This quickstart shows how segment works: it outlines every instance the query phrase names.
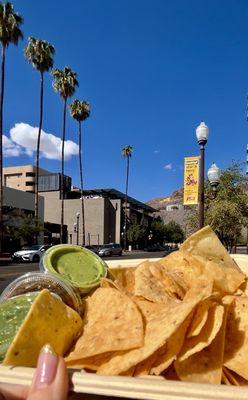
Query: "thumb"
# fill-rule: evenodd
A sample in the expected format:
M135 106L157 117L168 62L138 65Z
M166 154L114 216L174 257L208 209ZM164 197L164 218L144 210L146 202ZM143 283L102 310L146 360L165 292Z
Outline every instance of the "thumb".
M27 400L42 400L46 399L55 400L66 400L68 392L68 376L66 367L63 358L56 355L50 345L45 345L42 349L40 353L36 369L30 391Z

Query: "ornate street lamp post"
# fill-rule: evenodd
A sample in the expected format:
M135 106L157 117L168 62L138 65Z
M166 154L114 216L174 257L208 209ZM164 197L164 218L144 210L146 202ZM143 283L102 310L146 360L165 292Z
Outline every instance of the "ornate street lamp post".
M196 135L198 142L200 146L200 163L199 186L199 230L204 226L204 202L205 198L204 189L204 172L205 144L207 143L209 132L207 125L202 121L201 124L197 127L196 131ZM212 191L210 195L206 196L211 200L216 199L218 184L219 186L221 171L214 162L212 164L207 173L208 178L211 186Z
M201 122L199 126L196 129L196 135L200 149L200 164L199 185L199 229L201 229L204 225L204 171L205 145L207 142L209 133L209 129L208 128L204 122Z
M77 220L76 224L77 236L77 242L76 242L78 246L79 244L79 220L80 214L78 211L76 214L76 222Z

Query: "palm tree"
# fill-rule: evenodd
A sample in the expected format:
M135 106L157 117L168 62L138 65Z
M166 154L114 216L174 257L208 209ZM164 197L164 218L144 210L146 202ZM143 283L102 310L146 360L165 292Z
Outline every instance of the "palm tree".
M55 69L51 71L54 79L53 84L54 89L58 92L63 100L64 104L63 116L62 135L62 156L61 179L60 191L61 205L61 216L60 237L60 243L63 243L63 236L64 214L64 147L65 137L66 121L66 117L67 101L68 97L72 97L78 84L77 78L77 74L70 69L69 67L65 67L64 70Z
M39 170L39 164L40 142L41 134L43 118L43 99L44 77L44 73L49 71L53 66L53 56L55 52L54 46L44 40L33 38L35 37L30 37L27 45L25 49L25 56L26 58L40 74L40 112L38 133L37 144L36 159L35 192L35 218L38 223L38 211L39 205L38 203L39 199L38 192Z
M71 115L78 123L78 132L79 154L79 158L80 180L80 184L81 200L82 222L82 244L84 247L85 243L85 215L84 208L83 185L83 181L82 158L82 131L81 122L87 119L90 115L90 106L88 102L75 99L69 106Z
M19 39L23 39L23 34L19 26L23 23L23 18L19 14L15 12L12 4L8 2L0 5L0 41L2 45L2 53L1 76L0 106L0 233L0 251L2 251L3 231L3 150L2 146L3 128L3 107L4 93L5 71L5 60L6 50L11 43L17 46Z
M133 147L130 145L128 145L123 148L122 149L122 155L127 159L126 176L126 180L125 199L125 206L124 225L124 250L128 249L127 248L127 199L128 189L129 171L129 162L133 151Z

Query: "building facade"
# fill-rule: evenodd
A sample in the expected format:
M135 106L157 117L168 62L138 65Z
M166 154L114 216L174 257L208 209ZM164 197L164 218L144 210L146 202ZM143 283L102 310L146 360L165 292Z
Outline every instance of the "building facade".
M115 189L96 189L92 190L84 190L85 226L85 237L87 245L110 243L123 243L124 229L125 194ZM62 182L60 173L52 173L46 170L39 169L39 195L42 200L40 204L44 209L40 214L45 228L44 239L46 244L54 244L59 243L60 237L61 203L60 195ZM82 224L81 201L81 194L80 190L72 186L71 177L64 176L63 184L64 186L64 231L67 243L76 244L82 244ZM4 168L3 171L5 187L25 192L34 192L36 167L30 165L25 166ZM129 224L134 223L148 227L152 221L156 210L149 206L129 196L128 195L127 208L127 219ZM34 210L34 194L27 193L33 197L29 199Z
M3 182L4 186L19 190L34 193L35 183L36 167L31 165L22 166L8 167L3 168ZM51 173L43 169L39 169L39 175L46 175Z
M11 229L7 228L18 228L19 222L20 224L19 216L29 216L33 217L34 213L35 197L33 193L29 193L9 187L3 187L3 222L4 226L3 245L2 247L3 251L10 252L16 249L25 244L25 239L21 240L15 239L11 233ZM40 220L43 224L44 218L44 201L43 197L39 196L39 207L38 211ZM43 231L38 238L38 243L44 243Z

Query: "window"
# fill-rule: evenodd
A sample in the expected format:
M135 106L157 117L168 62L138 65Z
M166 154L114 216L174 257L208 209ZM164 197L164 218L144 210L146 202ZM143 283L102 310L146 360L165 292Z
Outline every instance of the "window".
M35 177L35 173L33 172L26 172L26 177Z
M26 186L34 186L35 184L33 181L29 182L28 181L24 184L26 184Z

